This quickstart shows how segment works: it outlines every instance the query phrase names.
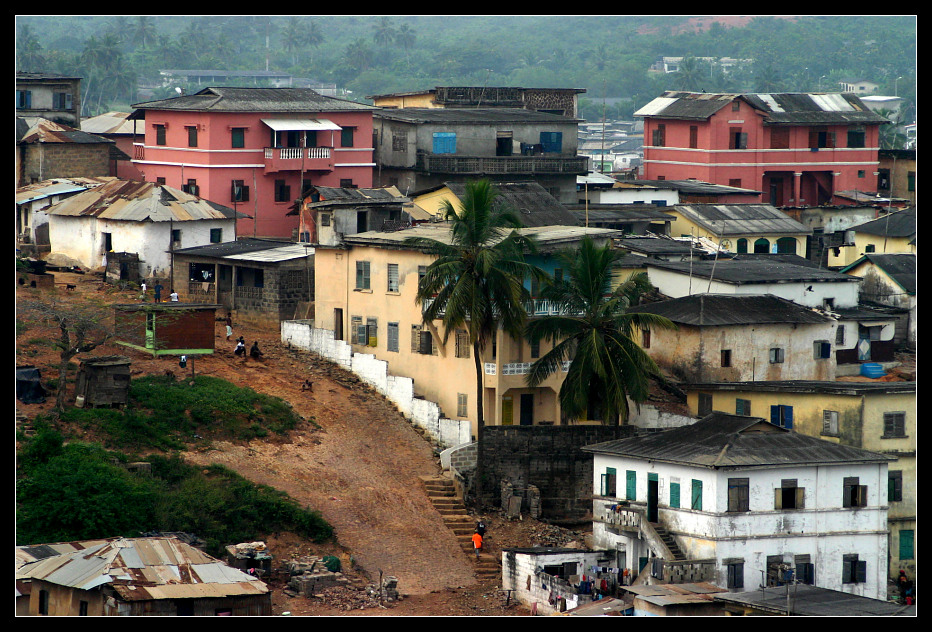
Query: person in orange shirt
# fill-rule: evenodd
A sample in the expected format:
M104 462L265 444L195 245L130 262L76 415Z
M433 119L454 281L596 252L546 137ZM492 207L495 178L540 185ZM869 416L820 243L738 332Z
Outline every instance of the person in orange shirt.
M477 530L472 537L472 541L474 545L477 560L479 559L482 546L483 542L483 537Z

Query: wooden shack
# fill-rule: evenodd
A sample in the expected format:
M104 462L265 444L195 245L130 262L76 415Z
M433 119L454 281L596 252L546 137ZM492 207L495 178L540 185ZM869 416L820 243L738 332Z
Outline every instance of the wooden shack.
M123 356L114 355L88 358L81 361L76 378L75 393L77 407L122 406L128 402L129 396L130 374L130 358Z
M156 356L165 355L187 355L210 354L214 353L216 319L215 314L220 305L197 303L168 302L158 303L115 304L115 342Z

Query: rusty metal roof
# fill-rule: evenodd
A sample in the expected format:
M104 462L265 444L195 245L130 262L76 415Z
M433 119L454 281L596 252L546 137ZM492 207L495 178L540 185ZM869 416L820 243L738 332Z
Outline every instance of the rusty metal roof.
M16 191L16 204L23 204L45 198L68 193L77 193L116 179L109 176L100 176L98 177L72 177L51 179L18 187Z
M48 215L80 217L92 217L100 219L135 221L187 221L207 219L231 219L247 216L229 208L170 187L149 182L116 179L99 187L85 191L51 206L47 210Z
M85 132L47 119L39 118L24 134L18 142L23 143L71 143L94 144L114 144L113 140Z
M714 412L693 424L656 433L599 443L581 448L587 452L715 469L773 468L789 466L885 463L896 459L885 455L808 436L775 425L760 418Z
M85 547L52 555L42 546L20 547L38 552L45 557L21 566L16 573L16 579L39 579L53 584L86 590L109 583L124 600L137 600L216 597L268 593L268 588L264 583L245 573L233 568L174 537L149 537L145 538L114 538L89 544Z

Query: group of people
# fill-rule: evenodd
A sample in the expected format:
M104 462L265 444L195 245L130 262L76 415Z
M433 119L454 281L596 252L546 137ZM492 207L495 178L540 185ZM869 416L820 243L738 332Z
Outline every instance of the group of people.
M160 303L163 287L157 279L153 288L154 292L154 297L153 302ZM147 300L147 294L148 286L146 282L142 281L140 285L141 293L140 300L144 302ZM179 294L174 290L172 290L169 296L170 302L179 302Z
M476 558L479 559L481 550L483 545L483 540L486 530L486 524L480 519L477 523L475 531L472 537Z
M233 352L236 357L242 356L245 361L246 349L244 337L240 336ZM264 354L259 348L258 341L255 341L249 351L249 356L257 360L261 358Z

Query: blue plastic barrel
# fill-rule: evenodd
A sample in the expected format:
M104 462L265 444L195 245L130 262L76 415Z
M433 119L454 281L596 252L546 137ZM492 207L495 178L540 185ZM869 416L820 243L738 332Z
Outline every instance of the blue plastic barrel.
M877 378L882 377L886 374L883 368L879 363L865 363L861 365L860 374L865 377L872 378Z

